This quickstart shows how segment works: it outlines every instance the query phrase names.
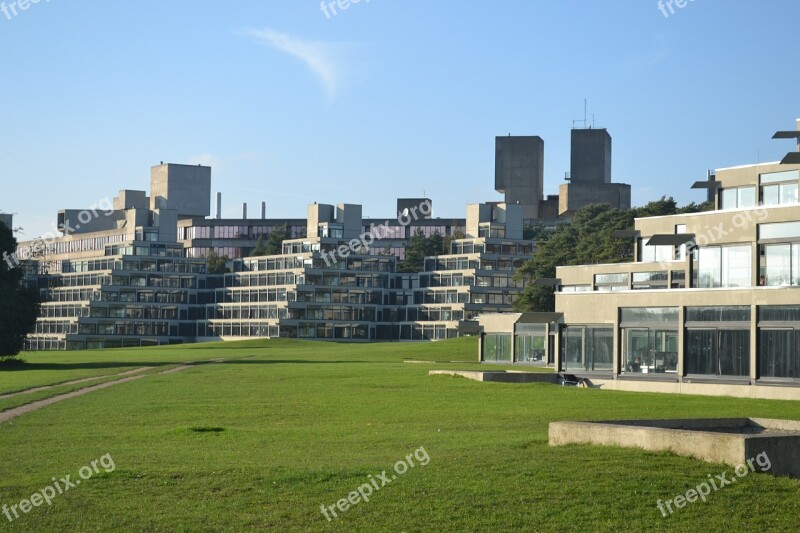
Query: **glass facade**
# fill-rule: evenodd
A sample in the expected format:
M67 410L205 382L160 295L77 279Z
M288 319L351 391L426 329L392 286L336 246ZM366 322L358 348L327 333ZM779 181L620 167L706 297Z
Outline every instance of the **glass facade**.
M756 206L756 189L753 185L748 187L743 187L724 189L721 194L721 200L722 202L721 209L747 208Z
M678 308L669 307L663 308L623 308L620 312L620 320L623 348L623 358L620 370L624 374L677 374L678 344Z
M511 352L512 334L484 334L483 355L483 360L487 362L511 362Z
M717 306L715 307L690 307L686 309L685 374L717 376L750 376L750 324L751 314L749 306Z
M586 371L611 371L613 367L613 328L600 326L575 326L571 325L563 328L563 370L575 372Z
M752 287L752 272L751 245L716 246L704 247L697 249L698 266L696 272L697 276L695 286L702 288L737 287Z

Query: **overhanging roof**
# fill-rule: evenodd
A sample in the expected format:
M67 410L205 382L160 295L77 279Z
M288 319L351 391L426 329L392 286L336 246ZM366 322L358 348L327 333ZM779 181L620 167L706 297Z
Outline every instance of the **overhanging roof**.
M706 180L701 181L697 181L690 187L693 189L715 189L721 187L722 183L718 181Z
M800 164L800 152L789 152L786 156L781 162L781 164Z
M680 234L657 234L652 236L645 245L652 246L670 245L677 246L693 241L696 235L689 233L682 233Z
M772 139L800 139L800 131L778 131L773 135Z

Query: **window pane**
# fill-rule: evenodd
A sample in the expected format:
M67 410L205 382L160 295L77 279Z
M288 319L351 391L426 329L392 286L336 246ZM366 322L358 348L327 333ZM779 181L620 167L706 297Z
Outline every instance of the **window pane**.
M760 181L762 184L767 183L775 183L785 181L797 180L800 179L800 170L791 170L789 171L785 171L761 174Z
M567 327L564 334L565 342L565 352L564 356L565 368L567 370L571 369L576 370L583 368L583 339L585 328L581 327Z
M721 281L720 262L721 252L720 247L714 247L710 248L701 248L698 250L699 254L699 284L700 288L706 288L721 287Z
M797 182L792 184L785 184L781 185L780 192L781 195L780 202L782 204L796 203L798 194L798 186Z
M721 209L730 209L738 207L737 196L737 189L733 189L724 189L721 196L722 204Z
M613 358L613 330L610 328L588 328L587 355L587 370L612 370Z
M760 330L759 356L760 360L759 367L759 372L761 377L775 377L794 378L796 370L793 364L796 358L793 354L792 337L793 339L793 330Z
M759 227L759 239L767 239L790 238L800 237L800 222L784 222L782 223L760 224Z
M696 322L700 321L709 322L731 322L735 321L750 322L750 306L717 306L713 307L686 307L686 322Z
M749 376L749 372L750 334L749 330L719 330L719 348L718 352L719 364L718 375L729 376Z
M716 374L715 364L716 354L716 330L686 330L686 372L689 374Z
M791 245L788 244L782 245L769 245L765 246L766 275L766 285L771 286L790 285L791 261Z
M738 203L738 207L741 208L754 207L756 204L756 187L743 187L738 189L739 194Z
M677 322L678 316L678 311L676 307L671 307L659 308L621 308L621 323L660 322Z
M623 333L625 340L625 350L624 357L623 372L640 373L646 368L649 357L649 330L645 329L632 329L624 328Z
M780 186L776 185L766 186L762 187L763 205L769 206L774 205L778 205L780 200Z
M751 246L727 246L722 248L722 287L751 287Z

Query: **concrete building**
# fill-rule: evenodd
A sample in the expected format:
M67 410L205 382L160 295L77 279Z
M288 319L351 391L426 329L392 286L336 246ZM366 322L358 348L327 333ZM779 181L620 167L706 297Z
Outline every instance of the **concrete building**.
M161 165L153 169L152 184L162 191L155 203L144 191L123 191L107 205L95 205L83 210L66 210L58 212L58 223L63 236L18 243L17 255L20 260L34 260L39 269L32 282L38 286L43 301L34 332L27 339L26 350L92 349L193 342L196 337L196 321L210 294L206 285L206 260L185 258L183 247L177 240L177 218L202 212L202 206L197 200L181 201L180 187L170 182L176 175L185 187L194 187L194 180L185 181L187 176L211 176L208 167L186 167L186 171L175 172L184 165Z
M234 272L224 275L224 283L215 292L214 303L206 306L206 318L198 323L198 340L230 340L251 337L273 337L362 341L381 340L385 341L428 340L451 338L474 330L474 320L481 312L510 312L514 299L524 289L524 282L514 279L515 272L532 253L534 243L522 240L522 208L500 204L476 204L468 207L466 238L452 241L450 255L425 258L425 271L418 274L401 274L396 271L397 259L394 255L374 255L358 241L364 237L360 206L349 204L332 205L312 204L309 208L306 238L283 241L283 255L250 258L234 261Z
M775 162L716 169L716 210L699 213L643 218L635 221L636 261L632 263L559 267L557 271L556 316L538 322L556 335L550 356L556 369L587 378L606 389L723 395L800 400L800 292L800 176L800 163ZM514 349L514 316L484 317L484 360L518 361ZM779 138L800 138L800 122L797 131ZM506 351L491 348L500 342L510 346Z
M495 176L495 189L504 195L504 203L519 205L523 207L523 220L528 224L542 223L549 225L568 219L580 208L593 203L605 203L616 209L629 209L631 205L630 185L612 182L611 166L612 144L611 137L606 129L571 129L571 154L569 183L560 185L558 195L549 195L543 199L544 171L544 141L539 136L516 136L496 137Z
M569 183L560 185L559 190L559 216L570 216L579 209L591 203L605 203L616 209L629 209L631 205L630 184L612 183L611 166L612 144L611 136L606 129L588 129L571 129L571 161Z
M510 136L504 137L496 137L495 160L495 189L504 195L506 204L515 204L523 206L523 218L528 219L540 219L540 203L543 197L544 171L544 141L538 136Z

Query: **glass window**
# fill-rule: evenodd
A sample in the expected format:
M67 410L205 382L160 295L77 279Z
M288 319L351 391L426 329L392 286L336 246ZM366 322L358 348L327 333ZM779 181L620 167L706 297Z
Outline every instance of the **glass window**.
M686 307L686 322L750 322L751 310L749 306L715 306L713 307Z
M641 257L640 262L658 262L671 261L675 260L675 247L668 245L646 245L647 238L641 239L639 248Z
M722 287L751 287L751 246L746 245L744 246L725 246L721 248L722 252Z
M624 345L622 373L677 373L678 341L677 330L650 328L623 328L623 338Z
M765 173L760 175L760 183L763 184L768 183L772 183L796 180L800 179L800 170L792 170L788 171L785 171L769 173Z
M792 246L789 244L778 244L776 245L769 245L765 246L766 277L766 285L771 286L786 286L791 285L792 274L791 261L791 250Z
M546 348L548 341L546 326L542 324L517 324L515 343L515 359L519 362L525 362L546 363Z
M655 307L651 308L621 308L621 320L622 324L629 323L672 322L677 323L678 319L678 311L677 307Z
M583 371L611 371L613 367L613 328L607 327L568 326L564 328L564 370L576 372Z
M511 362L511 334L484 334L484 341L483 360L494 362Z
M762 187L762 201L763 205L768 206L779 205L780 201L780 186L775 185L773 186L766 186Z
M793 238L800 238L800 222L785 222L781 223L760 224L758 227L759 229L759 239L766 239Z
M749 376L750 349L750 331L746 329L686 329L686 374L726 376Z
M786 378L795 379L800 378L800 330L794 329L759 329L759 377L776 378Z
M756 204L756 191L755 187L740 187L738 188L734 188L724 189L722 192L722 202L721 209L728 209L754 207Z
M757 205L756 198L756 187L742 187L737 189L738 195L738 208L745 208L754 207Z
M738 246L708 247L698 249L698 287L703 288L730 287L751 287L751 247L748 245Z
M698 256L699 288L712 288L721 286L721 274L720 270L721 260L721 251L719 247L698 248Z

